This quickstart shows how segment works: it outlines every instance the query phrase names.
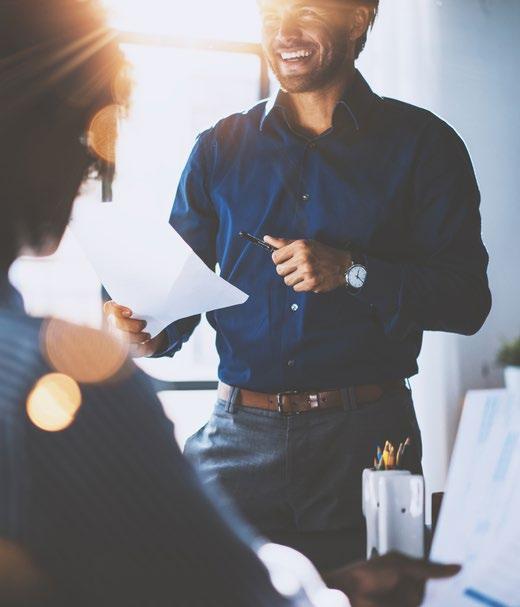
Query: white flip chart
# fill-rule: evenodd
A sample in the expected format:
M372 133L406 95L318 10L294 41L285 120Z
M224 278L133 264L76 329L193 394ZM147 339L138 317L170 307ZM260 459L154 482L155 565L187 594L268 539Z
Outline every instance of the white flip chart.
M503 390L471 392L467 395L453 455L443 504L431 554L433 561L459 563L463 566L462 572L452 580L429 582L424 604L428 607L463 607L467 606L520 607L520 396L515 396Z
M70 227L110 297L118 303L132 309L134 317L147 321L146 331L154 336L175 320L214 310L244 303L249 298L246 294L211 271L167 222L148 212L146 208L139 210L116 203L95 203L87 199L81 199L76 202Z

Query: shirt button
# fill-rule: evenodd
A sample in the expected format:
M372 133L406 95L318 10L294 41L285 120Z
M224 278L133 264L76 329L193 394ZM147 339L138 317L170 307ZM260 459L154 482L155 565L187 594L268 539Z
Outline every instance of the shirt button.
M310 195L306 193L304 195L303 193L301 197L302 201L306 202L310 199Z
M294 313L295 312L297 311L299 307L298 305L294 303L294 304L291 305L291 309Z
M290 367L294 367L295 361L293 360L289 360L287 364L289 368Z
M317 146L316 142L310 142L309 144L309 148L311 149L315 149Z

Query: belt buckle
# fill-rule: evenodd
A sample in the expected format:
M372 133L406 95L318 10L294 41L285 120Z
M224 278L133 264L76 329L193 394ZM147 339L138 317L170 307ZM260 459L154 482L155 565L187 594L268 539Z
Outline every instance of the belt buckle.
M289 415L283 411L283 397L289 395L294 395L299 394L299 390L289 390L291 391L280 392L282 393L277 393L276 398L277 396L277 405L278 411L279 413L285 415Z

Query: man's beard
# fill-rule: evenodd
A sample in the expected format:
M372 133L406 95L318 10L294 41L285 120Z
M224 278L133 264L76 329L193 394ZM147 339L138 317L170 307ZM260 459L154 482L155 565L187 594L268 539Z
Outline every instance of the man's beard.
M348 47L347 36L344 31L336 35L331 44L328 56L324 63L314 70L304 75L284 76L278 68L278 61L274 61L268 55L268 61L273 72L283 90L289 93L302 93L316 91L326 86L336 79L344 64L348 54Z

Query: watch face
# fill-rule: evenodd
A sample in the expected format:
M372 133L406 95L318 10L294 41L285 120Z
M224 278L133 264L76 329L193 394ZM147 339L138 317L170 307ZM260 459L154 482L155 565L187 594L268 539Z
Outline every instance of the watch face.
M361 265L353 265L349 270L347 274L348 284L352 287L357 289L361 288L364 284L367 276L367 271L365 267Z

